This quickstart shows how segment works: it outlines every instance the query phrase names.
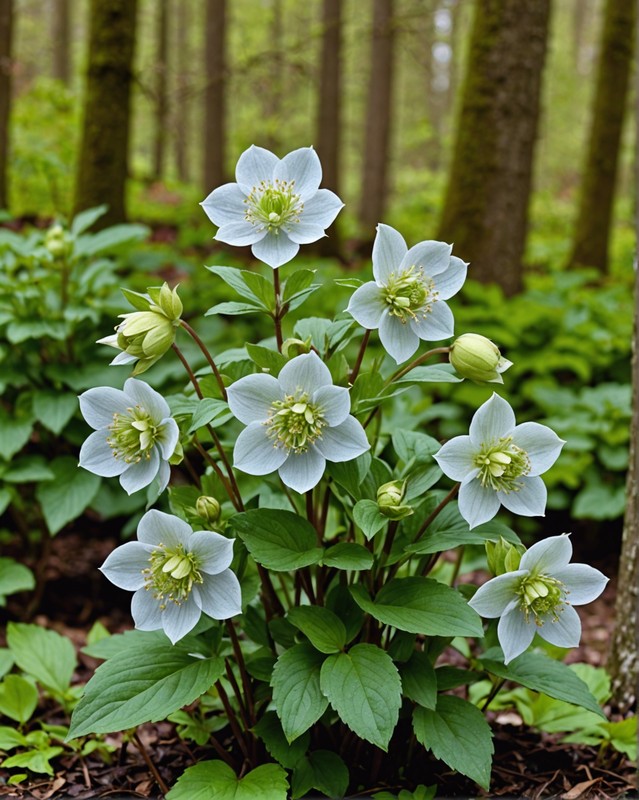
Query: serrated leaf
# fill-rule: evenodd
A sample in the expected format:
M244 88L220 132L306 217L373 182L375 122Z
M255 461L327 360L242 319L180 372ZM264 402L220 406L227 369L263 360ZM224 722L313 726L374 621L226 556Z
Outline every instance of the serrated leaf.
M291 769L297 764L307 751L310 743L310 736L307 732L290 743L286 739L279 719L275 711L267 711L253 729L264 743L270 755L286 768Z
M473 705L459 697L440 694L435 711L420 706L416 707L413 714L413 727L417 740L425 747L431 750L436 757L457 771L473 780L485 789L489 789L493 749L491 730L482 713Z
M368 569L373 565L373 554L366 548L362 545L351 542L341 542L326 549L322 561L325 566L345 570L351 570L356 571Z
M368 451L360 456L347 462L330 462L327 464L328 472L335 482L344 487L353 497L358 498L361 496L359 490L360 486L366 477L370 469L372 458Z
M273 509L259 509L237 514L231 518L231 523L255 560L268 569L276 571L290 571L319 562L323 554L323 550L317 546L317 533L311 524L305 519L291 512Z
M162 719L198 698L221 676L224 670L224 660L218 657L204 658L194 656L189 646L181 643L169 647L166 642L147 644L144 648L128 649L115 655L99 667L87 685L84 694L72 716L69 738L76 738L91 733L111 733Z
M37 707L38 699L38 691L32 683L18 675L7 675L0 684L0 713L22 724L28 722Z
M35 494L38 500L51 535L55 535L59 531L69 522L79 516L92 501L99 489L101 481L100 477L79 467L75 458L68 456L62 456L55 459L50 465L51 469L55 475L55 480L39 484Z
M309 644L303 643L294 646L280 655L274 668L271 683L273 690L273 701L285 735L288 741L292 742L308 730L322 715L329 702L320 689L320 672L324 657Z
M407 662L399 666L404 695L425 708L435 709L437 704L437 696L438 686L435 671L429 658L425 653L416 651Z
M305 757L295 768L292 779L292 800L296 800L307 794L312 788L321 792L329 798L337 800L344 797L349 784L349 771L342 759L336 753L326 750L318 750Z
M78 401L75 395L56 392L36 391L33 396L33 410L40 424L57 435L61 433L78 408Z
M289 609L287 619L305 635L316 649L325 654L336 653L343 649L346 642L346 628L338 616L327 608L315 606L303 606Z
M7 643L19 667L38 681L42 685L63 695L68 690L77 661L74 647L69 639L52 630L48 630L38 625L21 623L9 623L7 629Z
M238 779L232 769L224 761L206 761L187 768L166 796L166 800L230 800L286 800L288 787L286 773L281 766L274 764L267 764L260 766Z
M321 669L321 689L344 723L360 737L386 751L397 722L401 703L401 684L399 674L389 655L378 647L368 644L357 644L349 652L328 656Z
M379 531L383 529L388 522L388 518L381 514L377 503L369 499L362 499L357 502L353 510L354 521L362 531L368 540L372 539Z

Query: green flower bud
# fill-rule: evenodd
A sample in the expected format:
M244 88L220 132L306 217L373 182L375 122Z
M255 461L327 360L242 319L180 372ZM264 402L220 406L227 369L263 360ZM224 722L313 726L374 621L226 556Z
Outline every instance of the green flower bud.
M466 333L457 338L450 349L449 358L451 364L460 376L476 382L487 382L504 383L500 373L504 373L513 363L502 357L498 347L490 340L482 335L471 333Z
M525 549L522 545L513 545L501 536L499 542L486 541L485 545L489 571L495 576L515 571L519 568L520 561Z
M290 338L285 340L282 345L282 353L285 358L289 359L296 356L309 353L311 349L311 340L310 337L304 341L296 338Z
M162 287L148 287L147 291L152 302L150 310L164 315L170 320L175 323L179 320L183 311L183 305L177 293L177 287L171 289L165 281Z
M214 524L219 520L221 513L221 507L219 502L214 497L208 496L200 496L196 502L196 509L198 516L210 524Z
M57 224L49 229L46 234L44 243L46 248L55 259L62 258L70 253L71 249L71 242L67 234L61 225Z
M124 320L116 329L117 347L132 356L139 359L132 374L137 375L144 372L164 355L171 347L175 339L176 328L173 322L162 314L151 311L140 311L122 315Z
M377 491L377 502L380 513L389 518L395 520L401 519L412 514L414 510L409 506L401 504L405 493L406 481L400 480L395 480L386 483L379 487Z

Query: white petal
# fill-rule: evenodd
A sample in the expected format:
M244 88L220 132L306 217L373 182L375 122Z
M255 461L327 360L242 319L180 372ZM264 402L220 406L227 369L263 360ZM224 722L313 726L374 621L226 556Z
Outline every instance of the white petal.
M547 498L547 491L543 480L539 477L531 477L525 476L518 479L521 484L521 488L517 491L507 492L497 492L498 497L503 506L512 512L524 516L544 516Z
M266 229L260 227L246 220L235 222L227 223L219 228L214 238L219 241L235 246L247 246L255 244L266 237L267 233Z
M197 555L200 567L205 572L212 575L219 573L228 568L232 561L234 540L210 531L195 531L191 537L189 543L189 550Z
M157 449L154 448L148 452L149 458L143 458L138 462L129 464L126 469L120 476L120 483L129 496L152 483L158 472L160 464L160 458Z
M315 150L311 147L303 147L288 154L276 164L273 170L273 178L288 181L294 181L294 191L301 196L302 201L309 199L317 192L322 178L322 171L319 158Z
M535 422L527 422L516 426L513 432L513 443L525 451L530 459L531 468L528 474L534 476L544 473L555 463L565 442L557 436L557 434L548 427Z
M131 591L141 589L145 584L143 570L149 567L150 554L148 548L139 541L130 541L116 548L107 558L100 568L101 572L114 584L120 588Z
M159 447L162 458L168 461L175 451L179 438L179 428L175 420L170 417L161 421L158 431L157 447Z
M431 304L429 312L424 317L420 316L415 320L410 320L409 324L413 331L424 341L437 341L451 337L454 333L454 318L450 309L446 303L442 301L436 301Z
M459 492L458 508L461 515L469 524L470 529L490 520L495 516L499 509L500 505L496 492L488 487L483 487L478 479L474 478L462 483Z
M563 583L566 588L567 601L572 605L582 605L593 601L602 593L609 579L603 573L587 564L575 563L557 569L553 569L552 576Z
M468 264L455 256L450 256L450 266L442 273L438 275L435 284L441 300L446 300L453 296L462 288L467 276L467 270Z
M364 284L356 289L351 297L346 311L351 314L356 321L365 328L372 329L379 327L382 315L387 308L380 287L373 281Z
M116 365L116 366L129 364L134 362L138 360L138 357L131 355L125 351L121 351L110 363L110 365Z
M247 376L238 380L227 389L227 397L230 410L239 421L246 425L256 422L263 422L268 418L270 408L273 402L283 399L284 394L277 379L270 375L262 373Z
M351 405L350 395L348 389L331 385L326 385L314 392L310 402L319 406L322 414L328 425L332 427L340 424L348 417Z
M239 469L251 475L265 475L277 470L287 457L287 451L282 447L276 447L271 439L267 437L266 428L261 422L254 422L242 431L237 438L234 450L234 466Z
M93 432L82 445L79 456L79 466L97 475L104 477L110 477L121 475L129 466L121 459L116 459L107 441L108 431L99 430Z
M489 444L509 435L515 427L515 416L510 404L494 392L492 397L481 406L475 413L470 423L469 432L471 439L476 446L480 447L485 444Z
M157 485L157 497L164 492L169 482L171 474L171 469L168 461L161 460L159 469L156 477Z
M155 547L163 545L170 549L174 549L181 544L187 549L192 530L188 524L179 517L153 509L144 514L138 525L137 534L139 541Z
M299 244L292 242L283 231L278 234L274 233L268 233L264 238L252 245L252 252L255 257L269 266L276 268L285 264L295 257L299 249Z
M373 245L372 254L373 274L378 284L386 284L392 273L398 274L399 266L408 250L404 239L398 231L387 225L380 223L377 227L377 233Z
M533 641L537 628L532 615L527 622L518 604L518 600L514 600L502 616L498 624L498 638L504 654L504 663L507 664L527 649Z
M315 446L325 459L332 462L339 462L350 461L371 448L362 425L352 416L348 416L345 421L334 427L324 428L321 438L315 441Z
M283 482L289 487L301 494L313 488L318 484L323 475L325 467L325 459L312 445L307 452L300 454L291 453L278 471Z
M171 415L170 409L167 402L162 396L143 381L132 378L129 378L124 385L124 391L128 398L130 398L129 405L138 405L148 413L156 424L160 422Z
M477 474L478 470L474 463L474 459L477 454L477 449L472 443L469 436L458 436L445 443L442 448L433 456L446 476L456 481L462 481L470 476L473 471Z
M469 604L477 613L486 618L493 618L500 617L506 609L516 598L516 592L522 579L529 574L524 569L500 575L490 580L478 589L469 602Z
M534 544L523 555L519 567L534 572L554 575L556 571L564 568L568 565L572 555L572 546L569 535L562 535L547 538Z
M116 333L111 335L107 336L97 340L96 341L97 344L103 344L115 348L119 350L120 348L117 341L118 337Z
M201 205L208 217L215 225L220 226L225 224L243 220L246 211L245 194L237 183L228 183L217 188L208 195Z
M199 620L201 615L201 610L192 594L187 600L178 605L171 601L167 602L166 608L162 612L162 626L166 634L173 644L186 636L195 626Z
M399 266L400 271L408 269L412 266L422 269L426 276L432 277L444 271L449 265L452 246L442 242L432 241L424 241L409 249Z
M572 606L568 605L563 605L559 614L559 619L554 619L551 614L546 615L542 625L537 627L536 631L540 636L548 642L556 646L566 648L570 648L578 646L581 638L581 622L578 614Z
M286 234L291 241L300 244L306 244L314 242L325 236L324 229L319 225L313 223L309 223L305 221L299 221L301 222L289 224L285 229Z
M241 613L241 589L238 579L230 569L227 569L215 575L203 574L203 583L196 586L194 590L195 598L204 613L216 620L228 619Z
M419 339L416 333L412 329L409 324L403 323L400 319L386 312L382 316L379 325L379 338L384 348L399 365L411 357L419 347Z
M311 395L322 386L332 385L332 377L328 368L314 351L294 358L285 365L280 372L278 378L279 383L285 394L294 394L299 391L307 393Z
M132 596L131 607L131 613L136 628L143 631L162 630L162 614L159 601L155 598L150 590L140 589Z
M114 414L126 414L130 403L123 391L109 387L97 387L84 392L79 398L81 413L88 424L96 430L109 426L113 421Z
M310 223L318 225L324 229L328 228L332 223L341 209L344 205L340 198L333 191L326 189L319 189L309 200L305 201L302 216L303 223Z
M258 186L261 181L271 182L275 167L280 162L279 158L269 151L263 148L253 145L241 154L237 162L235 174L237 182L244 193L249 194L254 187Z

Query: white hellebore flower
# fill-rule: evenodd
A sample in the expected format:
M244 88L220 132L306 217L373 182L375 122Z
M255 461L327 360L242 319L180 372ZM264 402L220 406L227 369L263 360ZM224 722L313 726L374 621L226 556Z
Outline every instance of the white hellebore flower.
M203 612L214 619L223 620L241 613L241 591L238 579L229 568L233 555L233 540L209 531L193 531L189 525L179 518L156 510L150 510L141 519L137 530L138 541L128 542L116 548L108 557L100 569L107 578L118 587L134 592L131 609L136 628L146 631L163 629L173 645L194 628Z
M435 341L451 337L455 331L453 315L445 301L458 292L466 279L467 264L457 257L451 256L452 246L441 242L424 241L409 249L400 233L389 226L379 223L373 247L372 258L374 281L365 283L354 291L346 310L366 329L379 329L379 337L384 348L399 364L411 357L418 347L420 340Z
M317 241L325 235L324 231L334 220L343 205L340 199L329 189L319 189L322 173L319 157L311 147L297 149L281 159L266 149L252 146L240 156L236 168L236 183L228 183L214 190L201 204L206 214L219 228L215 238L230 245L242 246L251 245L253 255L274 269L290 261L298 252L300 245Z
M579 617L573 606L589 603L601 594L608 580L600 571L586 564L570 564L572 547L568 534L548 538L533 545L522 557L518 570L495 577L479 588L468 604L484 618L499 618L498 635L506 664L525 651L531 643L536 632L550 644L565 648L578 646L581 634L581 625Z
M447 442L434 457L445 474L452 479L461 482L459 493L459 512L472 528L493 518L501 505L514 513L526 516L544 516L548 490L539 476L554 464L564 443L550 428L532 421L516 425L515 415L509 404L496 393L475 412L470 424L469 435L456 437Z
M248 427L239 434L234 451L234 466L250 475L265 475L277 470L284 484L300 493L310 490L319 482L324 472L326 461L342 462L351 460L368 450L370 446L361 424L350 413L349 389L333 386L329 368L313 352L295 357L282 368L277 378L264 373L247 376L235 382L227 390L229 407L237 419Z
M131 494L151 484L155 478L159 478L159 492L165 491L170 475L169 459L174 455L179 438L179 429L164 398L143 381L130 378L125 382L123 390L107 387L89 389L79 397L81 411L86 421L95 431L85 440L80 452L79 466L103 477L119 476L120 483L127 493Z

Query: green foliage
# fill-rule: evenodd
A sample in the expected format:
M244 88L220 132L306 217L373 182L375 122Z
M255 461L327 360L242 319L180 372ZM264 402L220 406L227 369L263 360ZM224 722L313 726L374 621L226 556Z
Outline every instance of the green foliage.
M7 630L7 642L17 665L26 673L39 682L42 686L61 698L66 698L70 685L72 676L77 664L75 650L70 640L54 631L45 629L37 625L9 623Z
M33 589L35 585L35 580L32 572L25 566L9 558L2 557L0 560L0 606L6 605L6 596L14 593Z
M167 800L209 800L213 794L217 800L253 800L258 797L264 800L287 800L288 783L285 772L279 765L265 764L249 772L243 778L238 779L231 768L222 761L207 761L188 768L178 780L175 786L167 795Z

